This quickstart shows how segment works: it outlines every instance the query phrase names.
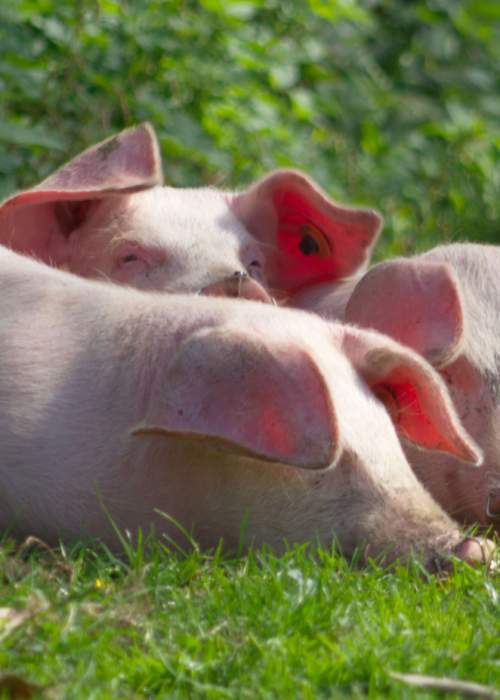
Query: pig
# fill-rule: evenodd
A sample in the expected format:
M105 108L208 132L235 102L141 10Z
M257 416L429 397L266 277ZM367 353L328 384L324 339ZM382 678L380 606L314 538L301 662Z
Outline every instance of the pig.
M311 180L300 171L276 170L242 192L228 192L210 188L186 189L163 186L158 142L150 125L142 123L86 150L33 188L13 195L0 205L0 244L54 266L66 269L83 277L100 278L145 290L239 297L268 302L275 298L283 300L312 284L336 280L365 269L381 226L381 217L376 211L337 205Z
M500 312L500 249L494 246L470 243L456 243L437 247L414 258L389 260L375 266L363 277L348 281L341 290L326 287L313 298L311 291L301 299L304 308L315 309L326 318L339 319L384 333L415 350L437 369L446 383L463 425L484 452L484 463L479 470L464 469L463 463L449 455L425 454L408 446L405 450L414 471L434 497L450 515L467 524L477 523L500 532L500 338L497 320Z
M116 530L154 532L184 546L186 531L203 547L212 548L222 541L227 549L266 543L278 552L288 543L336 541L347 556L361 546L366 557L386 556L387 561L417 553L430 568L451 554L470 562L484 561L493 555L493 542L461 536L458 528L418 482L405 459L396 431L423 449L439 450L473 466L481 462L481 452L458 421L443 381L424 359L383 335L327 322L301 311L233 299L146 292L79 277L0 247L0 527L20 536L34 534L48 542L97 537L116 549Z

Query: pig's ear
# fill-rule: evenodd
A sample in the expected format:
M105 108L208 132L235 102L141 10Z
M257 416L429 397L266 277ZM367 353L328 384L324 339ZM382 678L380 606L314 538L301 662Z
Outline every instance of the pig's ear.
M266 275L270 286L278 292L290 294L308 285L347 277L366 266L382 224L382 217L376 211L359 208L348 208L335 203L311 180L301 172L290 170L278 170L254 184L250 189L232 197L231 205L234 212L250 232L261 244L266 257Z
M46 179L31 189L14 195L0 205L0 243L20 252L32 255L44 261L57 265L64 265L68 236L83 224L97 202L107 197L128 194L146 189L162 183L161 161L157 139L151 126L146 123L128 129L86 150L64 165Z
M481 451L462 426L455 410L444 382L435 370L417 354L383 335L346 326L344 340L344 349L354 366L372 391L386 407L397 432L409 441L421 447L446 452L466 462L479 466L483 460Z
M357 285L346 307L345 320L360 326L377 330L412 348L437 367L445 366L455 359L460 350L464 327L463 306L459 290L459 284L451 267L445 263L429 262L422 260L395 260L379 264L370 270Z
M285 464L311 470L328 468L335 463L340 449L335 415L330 396L320 371L306 352L290 343L271 343L239 331L212 330L196 332L181 347L170 366L163 385L163 394L153 398L144 422L133 429L132 435L160 434L204 442L228 453L241 454L261 460Z

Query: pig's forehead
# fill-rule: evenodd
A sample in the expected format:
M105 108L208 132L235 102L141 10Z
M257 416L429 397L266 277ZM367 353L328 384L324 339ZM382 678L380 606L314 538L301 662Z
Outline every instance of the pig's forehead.
M213 189L205 188L188 189L165 187L157 187L135 194L129 201L129 215L139 220L149 227L154 227L174 231L179 229L179 233L196 233L197 237L212 235L214 231L221 233L227 233L234 237L241 239L250 236L245 228L229 209L224 193Z

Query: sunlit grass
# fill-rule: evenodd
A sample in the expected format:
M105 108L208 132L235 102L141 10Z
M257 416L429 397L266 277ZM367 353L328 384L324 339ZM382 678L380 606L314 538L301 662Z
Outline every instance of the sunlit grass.
M425 578L417 563L389 571L374 565L361 571L332 551L307 552L298 547L279 558L264 550L234 560L224 559L220 553L175 555L157 542L129 549L124 558L117 558L102 547L78 547L53 553L39 547L20 554L6 541L1 554L2 573L1 598L5 613L0 621L0 664L3 673L12 673L43 688L41 697L90 698L195 697L220 698L439 698L438 692L412 689L389 677L391 671L422 673L475 681L492 686L500 684L500 579L460 563L453 575L445 579Z

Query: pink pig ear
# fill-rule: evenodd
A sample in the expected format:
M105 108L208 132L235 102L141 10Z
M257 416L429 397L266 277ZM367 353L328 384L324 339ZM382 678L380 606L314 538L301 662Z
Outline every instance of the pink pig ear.
M423 448L446 452L464 461L479 466L482 462L482 452L462 426L453 405L444 382L433 368L417 354L380 334L346 326L344 341L344 348L352 363L375 395L386 407L397 432L409 441Z
M460 350L464 327L463 308L456 276L451 267L444 263L415 260L395 260L379 264L370 270L357 285L346 307L345 320L363 327L376 329L409 346L427 359L435 367L445 366L455 358Z
M84 151L30 190L18 193L3 202L0 208L0 243L20 252L32 255L44 261L57 265L64 265L67 240L71 232L83 224L97 201L110 196L128 194L149 188L162 183L161 161L157 139L151 126L146 123L130 128Z
M382 224L382 217L376 211L359 208L348 208L335 203L311 180L300 172L291 170L277 170L258 182L246 191L234 196L231 201L232 209L253 236L260 241L267 258L266 275L271 287L286 294L290 294L308 285L348 277L367 264Z
M196 332L184 343L170 366L162 395L155 398L145 421L131 432L136 435L156 433L202 441L227 452L313 470L327 468L335 463L339 450L336 420L330 396L319 370L306 352L290 343L271 343L238 331L211 330Z

